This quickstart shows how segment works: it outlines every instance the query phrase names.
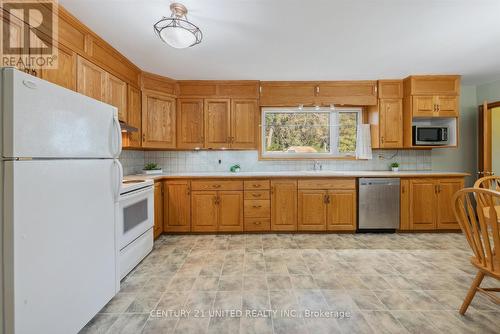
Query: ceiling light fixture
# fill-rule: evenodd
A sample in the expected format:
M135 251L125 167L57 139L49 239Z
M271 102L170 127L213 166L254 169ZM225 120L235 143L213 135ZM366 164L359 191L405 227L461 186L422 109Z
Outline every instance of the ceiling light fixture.
M173 47L180 49L190 47L200 43L202 39L202 34L201 30L187 19L187 8L183 5L179 3L171 3L170 8L172 13L170 17L164 17L155 24L154 25L154 29L156 33L161 39L163 41Z

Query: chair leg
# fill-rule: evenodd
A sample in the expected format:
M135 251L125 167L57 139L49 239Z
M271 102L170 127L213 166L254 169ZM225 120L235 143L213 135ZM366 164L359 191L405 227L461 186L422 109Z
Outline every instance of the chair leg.
M460 315L464 315L467 310L477 291L477 289L480 285L485 275L483 272L479 271L476 275L469 290L459 311Z

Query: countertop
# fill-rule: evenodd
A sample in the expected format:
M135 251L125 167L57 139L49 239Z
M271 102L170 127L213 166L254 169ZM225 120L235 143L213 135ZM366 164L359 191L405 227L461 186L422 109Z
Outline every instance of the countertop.
M255 172L240 172L236 173L228 172L203 172L165 173L153 175L146 175L142 174L132 175L128 175L124 177L125 180L144 179L150 179L157 180L161 179L190 178L283 178L306 177L351 177L355 178L360 177L393 177L397 178L412 177L465 177L470 175L469 173L441 171L401 171L397 172L387 171L328 171L297 171Z

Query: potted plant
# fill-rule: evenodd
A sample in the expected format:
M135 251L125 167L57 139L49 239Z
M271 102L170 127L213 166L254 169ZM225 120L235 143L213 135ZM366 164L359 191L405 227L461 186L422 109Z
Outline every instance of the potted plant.
M144 166L143 171L143 173L146 174L150 175L151 174L161 174L162 172L162 170L160 166L156 163L148 163Z
M393 172L397 172L399 171L399 167L401 165L397 162L392 162L390 166Z

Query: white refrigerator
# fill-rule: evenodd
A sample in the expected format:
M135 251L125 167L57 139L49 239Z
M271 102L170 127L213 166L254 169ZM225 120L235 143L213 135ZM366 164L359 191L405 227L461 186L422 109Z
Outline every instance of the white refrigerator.
M117 159L121 151L121 134L116 108L11 68L2 68L0 88L1 95L0 142L2 156L0 175L1 192L0 209L2 216L0 247L2 251L1 295L2 305L0 323L5 334L17 333L22 334L34 333L69 334L78 332L116 293L119 288L115 223L115 204L118 199L122 176L121 165Z

